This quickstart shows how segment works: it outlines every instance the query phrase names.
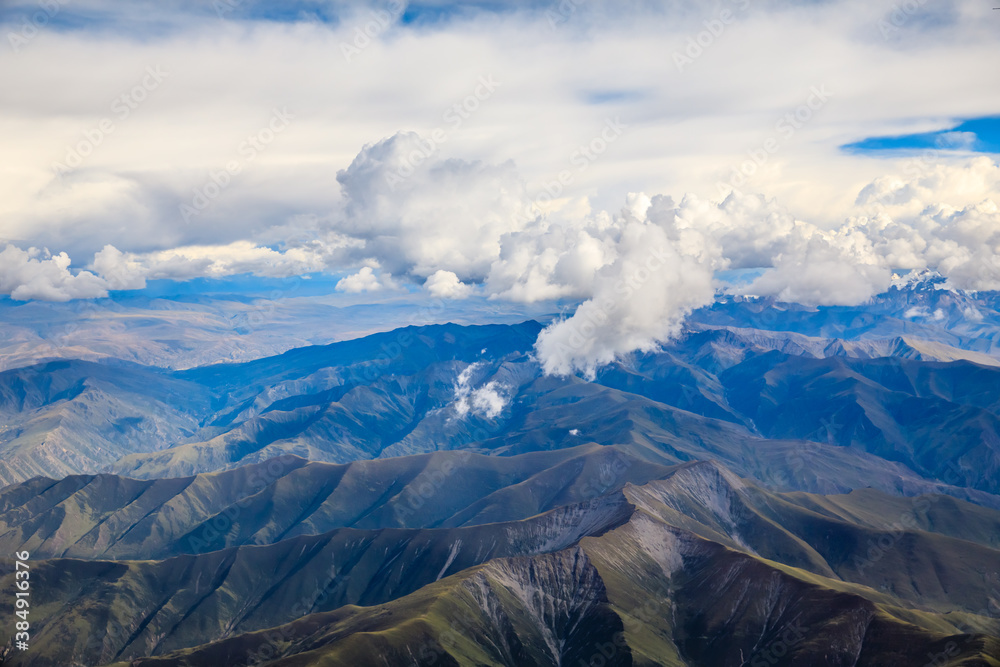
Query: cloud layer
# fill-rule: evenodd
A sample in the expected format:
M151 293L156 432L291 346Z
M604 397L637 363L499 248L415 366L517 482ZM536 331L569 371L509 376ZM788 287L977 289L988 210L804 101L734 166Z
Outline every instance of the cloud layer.
M190 3L151 3L128 19L106 0L81 0L17 48L18 65L1 72L0 128L7 140L0 164L0 292L21 300L91 298L165 278L178 280L249 273L282 277L323 271L339 277L338 290L360 295L419 287L434 298L459 299L475 294L524 303L557 300L581 304L539 338L538 358L550 373L585 372L632 349L647 349L675 334L686 313L712 299L719 269L765 268L742 292L819 305L858 303L887 288L892 270L934 268L965 289L1000 289L1000 165L970 153L975 138L960 132L945 136L941 149L901 160L840 149L867 137L946 132L962 119L994 114L1000 106L1000 88L983 84L980 66L998 54L988 6L969 0L928 3L896 17L895 2L729 2L717 7L695 2L508 3L503 11L438 3L434 10L388 11L386 3L329 2L276 18L261 2L219 15ZM17 32L30 2L0 13L4 28ZM733 20L716 22L723 6Z

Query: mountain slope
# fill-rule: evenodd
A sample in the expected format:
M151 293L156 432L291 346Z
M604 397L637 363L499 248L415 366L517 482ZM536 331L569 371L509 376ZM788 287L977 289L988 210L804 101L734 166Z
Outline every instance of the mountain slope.
M992 665L1000 659L1000 642L985 634L963 634L956 625L934 614L908 612L885 602L871 602L857 589L736 552L671 527L640 511L628 523L599 537L584 538L580 546L552 554L495 560L424 588L391 603L363 609L346 608L332 614L310 616L286 626L156 658L133 660L135 667L197 667L221 660L240 665L266 655L267 665L350 664L554 665L579 664L649 665L739 665L743 664L880 666L890 664L922 664L928 655L944 655L943 665Z
M96 472L129 453L155 451L182 441L196 432L210 408L210 393L200 385L184 381L153 369L121 365L115 366L77 361L59 361L0 373L0 484L9 484L38 475L58 477L81 472Z
M248 545L156 561L44 560L32 564L34 632L40 647L13 664L45 666L157 657L230 638L240 647L256 642L241 635L295 621L304 614L334 612L348 604L371 608L342 610L326 620L341 628L331 635L302 620L321 635L281 649L311 655L306 660L373 647L343 634L376 623L390 657L412 649L408 612L380 610L380 605L423 609L412 619L425 643L443 628L422 626L431 604L451 604L451 589L431 588L443 600L428 600L425 588L452 574L465 582L460 619L473 619L477 639L464 648L443 647L460 664L558 664L569 656L581 660L579 624L614 629L619 618L630 640L619 655L675 656L680 664L729 664L736 652L721 654L711 637L726 637L725 645L753 654L782 633L785 624L803 613L813 619L815 644L801 656L871 656L870 661L909 659L911 647L938 648L949 634L973 633L971 654L988 648L1000 632L1000 579L994 578L1000 558L990 526L1000 525L1000 513L939 496L903 500L868 491L863 498L772 493L736 476L715 462L697 462L658 470L661 478L641 483L621 482L614 490L516 521L494 523L476 509L451 515L456 528L336 528L323 534L286 536L270 531L271 542L238 530L230 534ZM523 513L564 493L531 475L524 483L507 484L499 494L482 489L482 499ZM294 468L280 480L307 473L341 480L356 471L312 464ZM464 490L450 485L423 512L438 518ZM561 479L568 463L592 463L597 455L617 452L590 447L571 460L549 459ZM542 463L542 454L487 461ZM90 628L112 628L97 644L88 643ZM188 487L233 477L227 473L189 481ZM671 616L647 610L669 599ZM878 522L906 504L895 525ZM370 462L375 468L395 465L399 460ZM459 458L462 451L434 455ZM1 601L0 615L11 610Z

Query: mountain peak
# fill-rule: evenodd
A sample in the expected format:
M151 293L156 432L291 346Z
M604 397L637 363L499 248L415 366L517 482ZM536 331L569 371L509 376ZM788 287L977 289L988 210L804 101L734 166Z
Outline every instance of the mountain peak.
M936 271L929 269L914 269L904 273L893 273L890 290L894 288L900 291L908 290L912 291L943 290L956 291L949 283L947 278Z

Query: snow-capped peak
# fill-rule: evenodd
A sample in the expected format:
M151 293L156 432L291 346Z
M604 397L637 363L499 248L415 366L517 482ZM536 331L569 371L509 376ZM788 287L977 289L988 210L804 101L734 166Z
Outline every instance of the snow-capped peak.
M903 273L893 273L890 289L894 288L901 291L908 290L945 290L957 292L949 283L948 279L936 271L929 269L924 269L920 270L913 270Z

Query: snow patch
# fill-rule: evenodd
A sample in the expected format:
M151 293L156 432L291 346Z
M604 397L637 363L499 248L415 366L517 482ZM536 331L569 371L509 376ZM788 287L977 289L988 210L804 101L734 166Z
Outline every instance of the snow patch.
M435 579L436 582L441 579L444 574L454 561L458 554L462 545L462 539L457 539L451 546L447 560Z

